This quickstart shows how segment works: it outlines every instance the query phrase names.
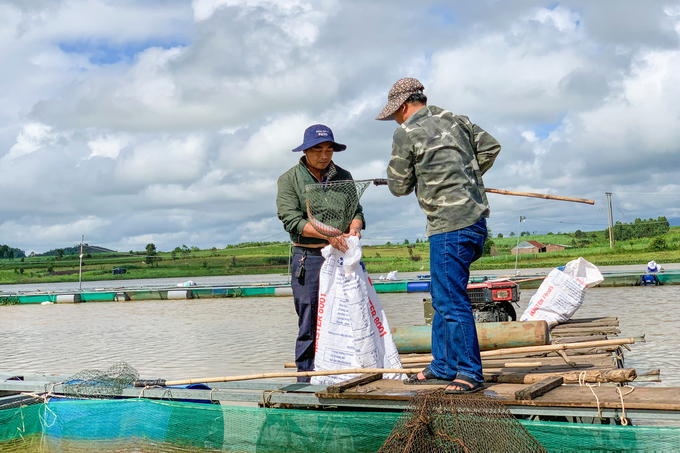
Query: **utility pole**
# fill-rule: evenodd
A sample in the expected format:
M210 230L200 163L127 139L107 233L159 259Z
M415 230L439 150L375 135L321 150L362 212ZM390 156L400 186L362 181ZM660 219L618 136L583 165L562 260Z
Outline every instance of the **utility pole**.
M519 248L518 250L519 241L521 226L521 222L525 220L525 216L520 216L519 218L517 234L517 245L515 249L516 251L515 273L517 276L517 268L518 262Z
M79 290L82 291L82 271L83 253L83 249L84 235L82 235L81 238L81 243L80 252L79 259L80 257L79 276Z
M609 234L610 248L614 248L614 243L613 220L613 215L612 210L611 197L612 193L606 191L607 207L608 214L609 230Z

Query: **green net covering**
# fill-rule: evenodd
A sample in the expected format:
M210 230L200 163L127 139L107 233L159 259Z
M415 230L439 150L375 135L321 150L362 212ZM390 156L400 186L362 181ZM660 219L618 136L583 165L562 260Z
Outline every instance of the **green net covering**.
M0 452L21 452L296 452L375 452L379 450L400 418L400 413L273 409L137 399L115 400L52 400L48 403L0 409ZM680 428L632 427L520 421L525 429L549 451L676 451L680 449Z

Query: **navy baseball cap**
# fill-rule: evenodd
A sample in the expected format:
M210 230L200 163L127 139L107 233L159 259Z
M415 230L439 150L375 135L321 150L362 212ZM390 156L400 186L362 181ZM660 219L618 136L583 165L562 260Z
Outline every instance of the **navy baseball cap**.
M334 140L333 134L330 128L324 125L318 124L309 127L305 130L303 144L292 150L293 152L303 151L323 142L331 142L335 151L342 151L346 149L346 145L337 143Z

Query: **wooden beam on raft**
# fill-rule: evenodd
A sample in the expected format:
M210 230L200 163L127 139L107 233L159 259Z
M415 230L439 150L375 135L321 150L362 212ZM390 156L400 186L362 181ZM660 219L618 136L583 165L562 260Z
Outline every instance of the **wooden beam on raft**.
M363 385L382 379L383 375L382 373L374 373L372 374L365 374L327 387L326 392L327 393L335 394L344 392L345 390L361 385Z
M552 376L541 380L521 390L515 391L515 400L531 400L540 396L563 384L563 376Z
M549 377L560 376L564 379L564 384L593 383L604 383L609 382L626 383L635 380L637 375L635 369L629 368L627 369L592 370L564 372L544 373L490 374L485 374L485 382L489 382L515 384L533 384Z

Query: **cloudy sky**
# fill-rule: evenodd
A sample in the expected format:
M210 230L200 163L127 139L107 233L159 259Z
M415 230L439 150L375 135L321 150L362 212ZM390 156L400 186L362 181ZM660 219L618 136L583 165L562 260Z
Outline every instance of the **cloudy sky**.
M548 232L605 229L604 191L614 192L614 218L625 222L652 215L680 219L680 1L629 0L513 1L235 0L0 0L0 242L35 252L76 244L84 233L87 242L120 250L139 250L152 241L163 251L184 244L203 248L247 241L288 239L275 215L276 178L300 158L289 150L298 145L308 124L326 123L348 150L335 156L336 163L350 170L356 179L384 177L396 123L374 121L393 82L404 76L418 77L424 84L431 103L467 116L498 139L504 147L494 167L484 176L487 187L593 198L596 206L491 195L493 235L517 230L518 215L528 217L521 230ZM384 187L370 187L362 200L367 216L366 244L424 237L426 220L413 196L394 199Z

